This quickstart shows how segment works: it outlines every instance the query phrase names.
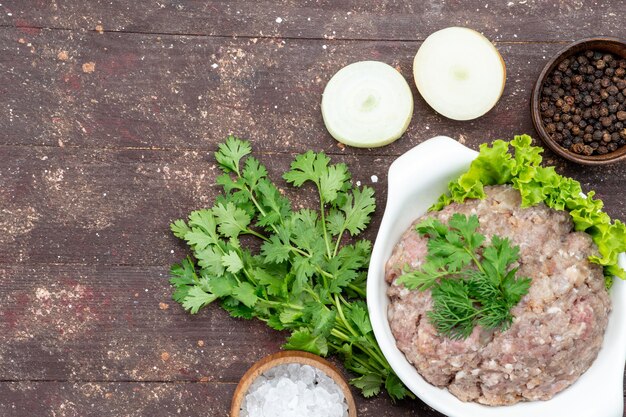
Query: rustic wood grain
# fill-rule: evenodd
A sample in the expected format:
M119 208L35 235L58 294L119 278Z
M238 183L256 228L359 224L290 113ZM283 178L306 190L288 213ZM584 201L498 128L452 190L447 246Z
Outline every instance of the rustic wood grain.
M165 0L148 6L143 2L128 0L55 1L37 0L4 0L0 9L0 24L21 27L23 31L34 31L40 27L158 33L248 37L266 36L299 38L401 40L419 40L436 30L449 26L468 26L478 29L494 40L529 41L570 40L597 35L624 36L623 21L626 5L620 1L569 0L554 2L535 0L496 1L492 0L401 1L383 2L375 0L261 1L189 1Z
M503 97L492 112L477 120L466 122L452 121L436 114L420 97L412 80L412 62L420 42L343 41L215 38L108 33L103 34L60 31L43 31L33 36L24 35L17 29L0 29L0 67L5 69L0 90L9 109L0 113L0 124L7 127L5 134L0 136L0 144L104 148L208 149L231 132L257 139L259 149L267 151L303 152L312 147L332 153L398 155L433 135L442 134L464 139L471 145L514 134L534 132L528 108L532 86L545 62L563 44L499 44L500 49L508 66L508 80ZM392 145L372 150L349 148L343 152L325 129L320 112L321 93L330 77L345 64L365 59L382 60L400 69L411 86L415 99L413 121L404 137Z
M191 416L228 417L231 396L237 384L231 383L143 383L139 382L121 383L92 382L86 383L57 382L0 382L0 398L7 400L0 402L0 415L7 417L37 416L44 417L84 417ZM360 397L356 398L360 417L391 417L395 416L430 417L442 416L418 400L401 402L392 407L387 397L381 396L374 399L367 400Z
M0 189L0 226L6 230L0 236L0 263L71 263L101 265L168 265L184 256L186 249L169 231L169 224L176 219L187 216L190 211L211 205L220 189L215 185L215 178L220 172L208 152L129 150L88 150L42 147L32 148L0 146L0 177L4 185ZM386 196L386 173L390 161L383 157L363 155L359 157L347 154L332 156L333 162L346 162L353 173L353 180L372 187L377 191L378 213L382 213ZM315 207L319 204L313 189L306 187L302 193L287 185L281 178L293 159L293 154L256 154L268 168L270 176L283 188L294 204ZM365 235L373 240L380 216ZM372 182L372 174L377 176L377 182Z
M31 267L17 265L0 267L0 355L0 380L139 381L207 381L236 383L253 362L279 349L286 335L270 330L262 322L233 319L217 305L195 316L190 316L177 304L171 300L171 288L168 283L168 267L106 267L66 265Z

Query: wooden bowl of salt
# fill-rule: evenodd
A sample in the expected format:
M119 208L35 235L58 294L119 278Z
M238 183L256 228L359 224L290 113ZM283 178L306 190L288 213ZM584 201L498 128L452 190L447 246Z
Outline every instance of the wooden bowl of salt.
M282 351L263 358L255 363L243 376L235 390L231 406L230 417L264 417L262 406L269 407L271 413L278 413L273 405L259 404L259 397L269 398L268 391L274 389L274 393L280 392L282 396L279 406L283 411L290 407L296 407L293 411L293 415L305 415L303 410L299 410L297 406L308 407L315 406L317 415L323 411L324 404L312 404L304 397L308 391L314 397L336 401L339 392L343 394L343 402L339 395L338 403L343 410L342 416L357 417L356 406L348 384L338 369L328 361L316 355L301 351ZM338 389L334 393L332 385L325 376L331 379ZM294 397L293 392L295 388L302 397ZM327 406L337 410L337 405ZM270 386L266 390L263 385ZM293 384L284 379L290 379ZM278 386L273 385L277 380ZM304 389L302 383L306 385ZM328 391L325 386L329 387Z

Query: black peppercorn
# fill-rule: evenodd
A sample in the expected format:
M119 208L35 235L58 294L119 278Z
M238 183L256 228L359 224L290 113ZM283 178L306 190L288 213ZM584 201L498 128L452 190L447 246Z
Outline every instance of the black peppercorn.
M593 139L596 141L600 141L602 138L602 131L598 130L597 130L593 132Z
M604 117L608 116L609 112L608 107L604 106L599 109L598 113L600 117Z
M597 51L584 51L559 62L542 86L539 105L540 117L547 132L560 146L585 155L603 152L610 152L626 144L626 79L626 60L608 53Z
M591 118L596 119L598 119L600 117L600 113L598 108L597 107L593 107L591 110Z
M585 145L584 145L581 143L575 143L571 146L570 150L575 153L579 154L582 153L583 150Z

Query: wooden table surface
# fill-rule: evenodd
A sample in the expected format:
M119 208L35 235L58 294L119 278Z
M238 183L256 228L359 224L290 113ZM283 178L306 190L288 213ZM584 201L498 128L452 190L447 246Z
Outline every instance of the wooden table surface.
M376 188L378 207L367 237L374 238L385 201L388 165L399 155L433 135L446 134L475 149L482 143L524 132L534 134L528 108L531 88L544 63L568 42L597 34L626 38L626 6L623 1L459 0L436 1L322 0L233 1L133 0L0 0L0 416L227 416L231 396L241 375L256 360L279 349L286 335L270 330L259 322L230 319L217 305L191 317L169 298L168 266L186 256L186 249L168 230L169 223L195 209L210 205L217 191L212 151L230 132L249 139L274 178L284 171L295 153L310 149L327 152L336 161L348 162L356 180ZM339 147L324 129L319 106L323 88L333 73L348 63L369 59L387 61L411 81L412 59L423 39L434 30L453 25L469 26L482 32L496 43L507 64L508 79L502 99L488 115L470 122L453 122L438 115L425 104L410 81L416 101L412 124L403 138L390 146L369 150ZM626 163L603 167L577 167L546 152L548 162L582 182L585 190L595 189L612 217L626 221ZM368 401L357 395L359 416L441 416L418 400L393 405L385 395Z

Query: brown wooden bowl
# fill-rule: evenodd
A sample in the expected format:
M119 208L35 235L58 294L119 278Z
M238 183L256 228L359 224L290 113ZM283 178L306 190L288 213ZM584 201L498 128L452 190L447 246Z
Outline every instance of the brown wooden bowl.
M282 351L265 357L253 364L243 376L235 390L231 406L230 417L239 417L242 403L245 396L252 382L259 376L271 368L279 365L295 363L312 366L322 371L331 378L339 385L346 399L349 417L357 417L356 406L351 392L349 386L339 370L332 364L326 360L316 355L307 352L299 351Z
M562 60L585 50L596 50L614 54L626 59L626 43L620 39L605 37L595 37L581 40L569 45L557 53L557 55L548 62L540 74L531 95L531 113L533 124L540 137L547 146L557 154L567 159L581 164L590 165L601 165L621 161L626 159L626 146L623 146L612 152L602 155L595 155L589 156L576 154L562 147L552 139L545 129L541 116L540 107L539 109L542 87L546 79L558 65Z

